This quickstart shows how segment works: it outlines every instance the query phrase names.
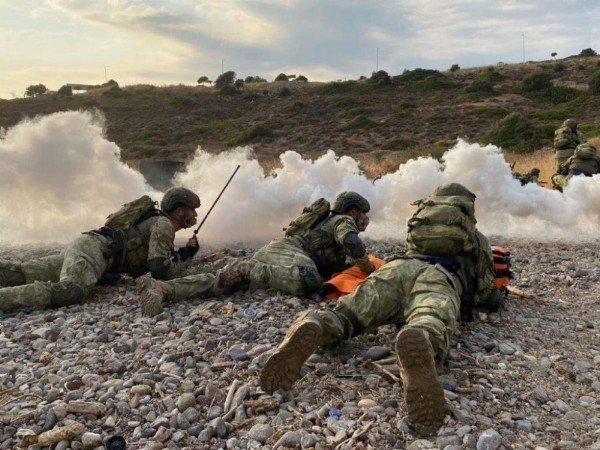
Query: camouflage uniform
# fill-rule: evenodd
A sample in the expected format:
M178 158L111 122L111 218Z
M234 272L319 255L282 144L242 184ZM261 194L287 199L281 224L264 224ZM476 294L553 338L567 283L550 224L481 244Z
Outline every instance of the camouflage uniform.
M576 148L579 144L586 142L586 138L581 132L577 130L577 122L573 119L568 119L564 121L562 126L555 131L553 144L555 153L557 172L560 170L560 166L562 165L573 155Z
M576 150L574 155L569 158L562 166L563 173L566 175L565 183L574 176L583 175L588 177L600 173L600 159L596 154L596 148L590 144L584 143L586 144L579 145ZM587 152L582 152L579 150L587 150Z
M290 387L298 377L303 364L318 346L335 343L351 338L365 331L386 324L399 324L403 327L398 335L396 345L408 414L415 425L428 433L433 432L441 425L446 411L443 389L437 377L435 363L444 359L448 353L450 340L461 317L467 318L475 304L483 304L494 310L500 308L502 297L495 287L493 259L489 241L476 230L472 250L450 258L426 256L410 251L401 257L388 263L368 276L352 293L341 297L333 308L304 311L289 329L284 340L269 358L260 375L260 386L267 392ZM461 192L475 196L461 185L453 183L439 187L435 195L466 195Z
M364 245L358 237L359 230L353 219L343 214L333 214L303 236L292 236L276 239L256 252L252 259L255 264L250 273L250 280L263 284L283 292L296 295L309 295L319 290L324 279L328 279L333 273L341 271L353 264L358 264L367 274L373 270ZM351 262L346 261L349 255Z
M315 315L323 325L323 344L335 343L353 337L368 329L394 323L410 327L424 328L428 331L437 358L442 361L448 353L450 338L454 332L461 315L461 297L467 302L474 304L487 304L497 293L494 282L493 258L488 240L481 233L476 232L477 242L471 254L461 255L454 258L461 267L454 274L439 264L433 264L423 260L425 257L416 253L407 252L404 256L388 263L373 273L362 283L358 285L356 291L340 298L335 308L306 312L301 317Z
M185 247L175 252L173 246L175 231L174 225L169 218L162 215L148 218L126 232L122 248L115 253L114 245L117 238L101 229L84 233L69 245L63 253L23 263L18 265L0 259L0 286L11 286L0 289L0 311L8 312L29 306L65 306L82 302L90 293L101 277L119 278L118 274L124 273L137 277L148 271L157 279L171 279L182 275L191 260ZM196 281L194 292L210 294L216 291L214 274L202 274Z

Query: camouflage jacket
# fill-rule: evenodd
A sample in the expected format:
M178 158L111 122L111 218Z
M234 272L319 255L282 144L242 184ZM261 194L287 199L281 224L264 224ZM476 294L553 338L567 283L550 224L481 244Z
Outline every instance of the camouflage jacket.
M571 156L561 167L565 175L567 174L573 176L582 174L587 176L591 176L600 173L600 158L597 157L588 159L577 158L576 156Z
M366 256L366 248L358 236L359 231L355 222L351 217L339 214L333 214L300 238L303 248L313 257L322 276L328 278L334 273L342 271ZM352 262L346 261L349 256Z
M186 268L189 264L191 258L182 261L181 254L176 253L174 249L175 230L170 218L161 215L148 218L126 232L124 248L124 252L119 256L122 261L119 272L128 273L135 277L150 271L153 277L159 279L168 279L175 278L184 274ZM119 260L114 262L118 264Z
M498 294L494 281L495 277L495 272L491 247L486 237L477 230L475 232L474 247L471 251L454 257L446 258L448 260L457 262L458 270L449 270L445 267L451 274L456 288L461 299L468 298L472 299L473 306L480 304L485 305L492 301L494 296ZM419 259L424 256L410 250L406 252L405 257L413 257Z

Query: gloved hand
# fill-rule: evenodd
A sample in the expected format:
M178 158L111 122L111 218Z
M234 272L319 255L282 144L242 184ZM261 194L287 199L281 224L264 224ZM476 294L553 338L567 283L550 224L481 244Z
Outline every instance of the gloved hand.
M179 248L178 253L180 261L185 261L188 259L193 257L199 250L199 246L196 235L189 239L185 247Z

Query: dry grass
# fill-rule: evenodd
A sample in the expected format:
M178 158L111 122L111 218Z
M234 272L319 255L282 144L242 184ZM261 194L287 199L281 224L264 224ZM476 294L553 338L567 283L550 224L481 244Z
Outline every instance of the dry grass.
M556 166L554 154L551 148L544 148L530 153L515 153L505 152L505 158L508 163L511 164L515 163L514 172L525 173L536 167L540 170L540 174L539 181L547 187L551 185L551 177L556 171Z

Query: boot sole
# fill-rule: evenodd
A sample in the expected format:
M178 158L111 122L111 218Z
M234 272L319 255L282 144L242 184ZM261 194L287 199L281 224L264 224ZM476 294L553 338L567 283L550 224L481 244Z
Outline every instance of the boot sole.
M163 312L162 302L158 294L152 293L153 285L151 280L144 277L136 278L136 285L140 299L142 316L152 317Z
M279 389L289 389L299 377L302 366L307 359L311 356L321 343L322 333L320 326L317 323L307 322L300 325L289 337L285 339L277 350L267 361L260 375L260 385L263 390L268 393L272 393Z
M443 389L438 379L431 345L422 330L409 328L400 332L396 344L396 353L404 375L403 379L405 400L409 418L417 430L422 433L432 434L436 432L443 423L446 412L446 403Z

